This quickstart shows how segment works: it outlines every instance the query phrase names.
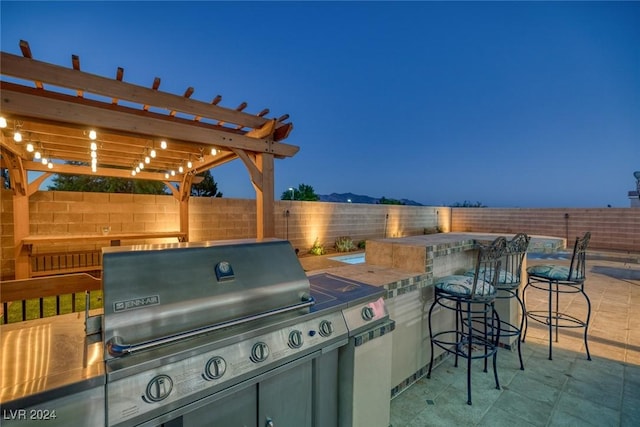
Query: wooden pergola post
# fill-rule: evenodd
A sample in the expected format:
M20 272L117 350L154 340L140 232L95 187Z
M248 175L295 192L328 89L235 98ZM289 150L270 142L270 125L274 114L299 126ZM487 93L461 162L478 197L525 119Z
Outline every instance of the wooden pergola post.
M274 160L273 155L263 153L256 156L256 165L261 173L262 179L261 191L256 191L257 232L257 238L275 237L274 193Z

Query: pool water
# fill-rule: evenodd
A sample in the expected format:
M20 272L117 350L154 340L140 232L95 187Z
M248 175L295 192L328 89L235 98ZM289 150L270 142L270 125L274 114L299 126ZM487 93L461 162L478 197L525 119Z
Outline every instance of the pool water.
M360 254L345 255L341 256L331 257L329 259L349 264L358 264L365 263L365 254L363 253L358 253Z

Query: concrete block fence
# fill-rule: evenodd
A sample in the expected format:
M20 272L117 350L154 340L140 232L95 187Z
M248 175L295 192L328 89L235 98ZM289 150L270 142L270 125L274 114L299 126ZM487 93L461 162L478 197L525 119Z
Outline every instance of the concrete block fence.
M578 235L588 230L592 232L591 248L595 249L640 252L640 209L632 208L588 209L510 209L427 207L291 201L277 201L275 205L276 237L290 240L293 246L304 253L310 249L316 239L325 247L332 247L338 237L349 236L355 243L369 239L385 237L402 237L434 232L462 231L508 233L522 232L568 238L570 242ZM40 191L30 197L30 234L100 234L103 227L110 226L112 232L155 231L171 231L179 229L179 203L170 196L49 191ZM256 202L250 199L207 198L191 197L190 201L189 240L193 242L200 241L251 238L256 236ZM11 190L2 190L0 194L1 260L1 278L10 279L14 274L13 209ZM33 249L40 252L78 251L99 249L100 243L69 246L40 247ZM161 240L126 243L164 243Z

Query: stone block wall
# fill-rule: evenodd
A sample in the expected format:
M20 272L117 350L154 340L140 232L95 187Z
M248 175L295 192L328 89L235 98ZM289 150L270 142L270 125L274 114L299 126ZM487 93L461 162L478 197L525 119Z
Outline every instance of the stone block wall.
M640 208L604 208L600 209L558 208L457 208L290 201L275 201L276 237L290 240L293 246L303 252L308 251L316 240L327 248L332 247L338 237L349 236L355 242L386 237L403 237L433 232L437 229L444 231L507 233L523 232L566 238L569 243L586 231L593 233L589 249L640 252ZM179 229L179 203L171 196L46 191L40 191L30 197L30 234L99 234L104 226L111 227L112 232L155 231L173 231ZM191 197L190 202L189 241L197 241L251 238L256 236L256 200L247 199L209 198ZM2 278L13 277L14 266L12 191L0 190L1 261L0 265ZM69 247L58 245L54 248L38 247L38 251L51 252L99 249L94 244ZM146 243L128 240L127 244ZM163 243L157 239L148 243Z
M565 238L571 250L576 237L583 235L586 231L590 231L592 236L588 249L640 252L640 208L548 208L451 208L451 227L452 231L464 231L499 233L510 233L525 232L529 234L547 235Z

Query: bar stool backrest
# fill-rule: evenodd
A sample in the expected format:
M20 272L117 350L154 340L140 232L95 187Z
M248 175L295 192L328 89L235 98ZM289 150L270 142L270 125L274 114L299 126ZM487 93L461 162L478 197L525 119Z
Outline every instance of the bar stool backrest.
M478 245L478 251L472 288L471 292L472 298L476 296L485 294L485 292L476 293L476 291L479 281L483 287L486 282L495 288L499 274L493 274L500 271L501 260L505 251L507 243L505 237L498 237L490 245Z
M524 233L517 233L511 240L507 241L503 265L503 272L501 272L499 282L506 285L519 285L521 280L522 267L523 261L527 251L530 240L530 236Z
M591 234L590 232L586 232L583 237L577 237L575 242L570 265L568 280L571 281L583 281L586 276L586 250L590 240Z

